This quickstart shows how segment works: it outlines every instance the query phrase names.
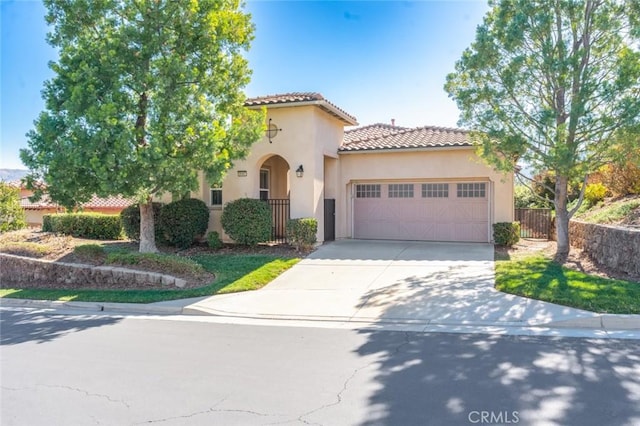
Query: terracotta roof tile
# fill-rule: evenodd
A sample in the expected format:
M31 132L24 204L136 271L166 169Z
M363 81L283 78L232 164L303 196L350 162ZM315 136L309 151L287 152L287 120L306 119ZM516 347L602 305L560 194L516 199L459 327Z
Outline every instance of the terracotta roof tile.
M330 102L319 93L313 92L290 92L292 93L277 94L251 98L248 98L245 102L245 106L265 106L283 104L291 104L311 102L318 102L320 106L324 106L326 111L348 122L348 124L357 124L357 119L332 103Z
M86 209L90 208L93 209L123 209L135 202L134 200L125 198L118 196L102 198L94 195L91 200L86 203L82 204L82 207ZM45 194L40 201L34 202L29 201L28 197L24 197L20 199L21 207L27 209L39 209L56 208L61 207L56 203L52 202Z
M365 139L369 139L383 136L399 132L404 130L408 130L408 128L381 123L376 123L374 124L365 126L354 129L348 130L344 132L344 143L346 144Z
M345 152L376 150L383 150L440 147L461 147L472 146L466 130L429 126L405 129L394 131L390 126L377 124L360 128L365 130L356 129L345 132L344 142L338 151Z

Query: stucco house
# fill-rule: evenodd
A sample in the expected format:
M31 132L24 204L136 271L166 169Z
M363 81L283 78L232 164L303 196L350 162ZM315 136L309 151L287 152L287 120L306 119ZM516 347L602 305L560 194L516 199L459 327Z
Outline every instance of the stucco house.
M263 138L254 144L248 158L236 162L219 188L210 188L202 175L200 190L191 196L204 200L211 208L209 230L216 230L228 241L221 228L220 217L225 203L243 197L267 199L274 211L274 239L282 236L286 218L313 217L318 221L317 241L342 238L488 242L492 241L492 224L514 219L513 175L496 172L478 158L466 132L458 129L431 127L408 128L384 124L375 124L344 131L346 127L358 126L357 119L316 93L290 93L247 99L246 106L250 108L266 107L268 128Z

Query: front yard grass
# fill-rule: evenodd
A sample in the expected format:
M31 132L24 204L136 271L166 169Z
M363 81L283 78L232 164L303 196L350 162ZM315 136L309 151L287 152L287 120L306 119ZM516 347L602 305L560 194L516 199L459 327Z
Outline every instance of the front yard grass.
M178 289L166 290L119 290L69 289L0 289L0 297L47 300L72 301L108 302L148 303L185 298L207 296L218 294L259 289L298 262L300 258L288 258L271 255L219 254L203 254L192 258L206 270L216 275L215 281L208 285L197 288L182 290Z
M537 254L516 259L508 260L496 258L496 289L508 293L600 313L627 314L640 314L640 283L605 278L586 274L563 266L541 255Z

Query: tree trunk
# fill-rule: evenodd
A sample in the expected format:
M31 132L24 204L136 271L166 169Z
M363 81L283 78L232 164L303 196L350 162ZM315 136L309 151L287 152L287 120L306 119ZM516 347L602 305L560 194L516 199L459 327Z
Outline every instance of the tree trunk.
M556 260L563 262L566 259L570 249L569 228L569 215L567 207L568 177L557 175L556 173L555 196L554 201L556 212L556 227L557 243Z
M158 252L155 240L155 225L153 207L153 205L150 197L145 204L140 203L140 239L139 252L144 253L154 253Z

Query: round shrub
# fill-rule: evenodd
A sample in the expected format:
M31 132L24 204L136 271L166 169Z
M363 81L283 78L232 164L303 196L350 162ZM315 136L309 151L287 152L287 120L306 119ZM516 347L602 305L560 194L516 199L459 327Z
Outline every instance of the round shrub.
M511 247L519 241L520 237L520 230L521 230L519 222L501 222L493 224L493 228L494 230L493 235L495 244L503 246Z
M197 236L203 236L207 230L209 218L209 210L206 204L202 200L196 199L182 199L165 205L161 210L158 224L163 234L165 240L171 245L181 248L187 248L192 245Z
M302 249L310 249L317 240L316 238L316 234L318 226L316 218L297 218L288 220L286 226L286 234L288 242L296 247L299 252Z
M591 184L588 184L585 189L584 198L589 204L591 206L593 206L602 201L603 201L608 191L606 187L601 183L595 183Z
M140 237L140 211L139 204L136 203L122 210L120 214L123 229L127 237L132 240L139 241ZM156 241L162 241L162 232L159 226L158 227L160 213L164 204L153 202L153 207L155 227L155 233Z
M222 226L227 235L239 244L253 246L261 242L269 241L271 237L272 219L271 209L267 202L256 199L242 198L237 200L227 203L224 208L221 219Z

